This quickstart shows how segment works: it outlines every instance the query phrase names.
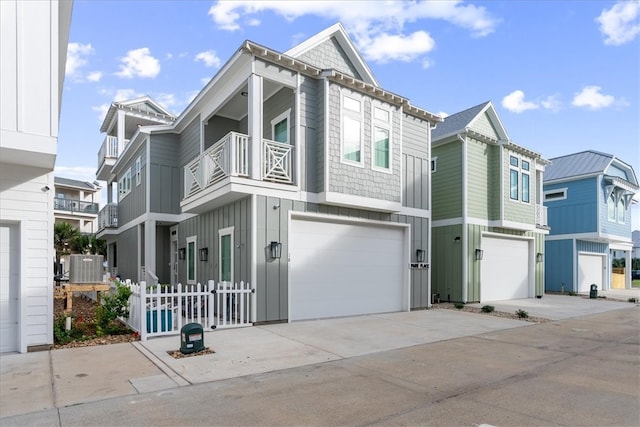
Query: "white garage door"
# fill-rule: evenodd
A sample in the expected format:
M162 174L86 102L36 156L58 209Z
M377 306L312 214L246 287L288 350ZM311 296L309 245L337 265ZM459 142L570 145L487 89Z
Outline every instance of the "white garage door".
M19 247L18 230L18 226L9 226L2 224L0 226L0 352L9 352L18 351L18 318L19 256L18 251Z
M530 286L529 273L529 242L525 240L489 237L483 236L482 240L483 258L481 262L481 280L480 295L482 301L491 301L531 297L529 290Z
M408 310L408 282L407 278L408 262L404 259L405 247L405 228L367 225L351 223L334 223L296 219L291 222L289 249L291 257L289 266L290 320L310 319Z
M578 254L578 292L590 292L590 284L596 284L599 290L603 290L604 264L605 257L600 255L582 254Z

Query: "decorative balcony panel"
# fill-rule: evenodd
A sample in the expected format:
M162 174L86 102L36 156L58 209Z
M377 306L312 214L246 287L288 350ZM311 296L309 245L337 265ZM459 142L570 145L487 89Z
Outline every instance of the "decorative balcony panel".
M290 144L282 143L264 139L263 144L264 149L263 154L264 163L263 164L263 179L276 182L285 183L292 183L292 156L293 148Z
M547 207L539 204L535 205L536 222L536 226L543 227L548 227L547 218Z

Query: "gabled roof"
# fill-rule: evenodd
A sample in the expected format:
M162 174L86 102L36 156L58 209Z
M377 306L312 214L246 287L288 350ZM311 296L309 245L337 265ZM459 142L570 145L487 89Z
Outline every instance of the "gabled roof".
M82 181L66 178L54 176L54 185L62 187L68 187L82 189L84 190L97 191L101 188L99 185L90 183L86 181Z
M377 80L369 67L351 40L341 23L337 23L326 29L297 45L285 52L285 55L296 58L311 50L333 37L345 53L357 71L363 81L375 86L380 86Z
M137 112L154 120L158 121L158 124L169 124L175 121L176 117L166 110L166 109L151 98L147 96L146 96L124 101L112 102L106 114L100 129L101 132L107 132L110 124L119 109L123 109Z
M443 122L439 124L432 132L432 143L444 139L457 134L466 133L473 125L476 120L486 113L488 114L501 140L508 141L509 137L496 112L491 101L488 101L446 117Z
M623 169L627 172L627 181L634 185L638 185L638 181L632 168L628 164L611 154L604 153L593 150L588 150L571 154L551 159L552 164L547 167L543 181L552 181L582 176L605 174L610 166L614 165Z

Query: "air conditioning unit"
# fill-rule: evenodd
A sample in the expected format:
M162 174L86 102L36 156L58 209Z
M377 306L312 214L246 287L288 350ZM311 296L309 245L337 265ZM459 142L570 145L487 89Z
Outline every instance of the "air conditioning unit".
M101 283L103 279L103 255L84 255L74 254L70 255L69 278L69 283Z

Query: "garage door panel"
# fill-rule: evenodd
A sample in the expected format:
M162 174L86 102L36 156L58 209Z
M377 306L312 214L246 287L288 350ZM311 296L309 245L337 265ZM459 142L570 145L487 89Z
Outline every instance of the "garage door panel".
M330 317L402 310L405 293L403 289L403 271L406 267L403 257L404 251L404 232L402 228L381 227L358 224L331 223L305 220L293 220L290 232L290 320Z
M600 255L583 254L579 254L578 259L578 292L590 292L590 284L596 284L599 290L603 290L604 257Z
M491 301L524 298L529 297L530 282L529 277L529 242L526 240L486 237L482 239L483 258L481 266L481 287L480 292L482 301Z
M18 323L19 285L19 255L18 250L19 246L18 234L18 230L16 226L12 226L0 225L0 352L18 351Z

